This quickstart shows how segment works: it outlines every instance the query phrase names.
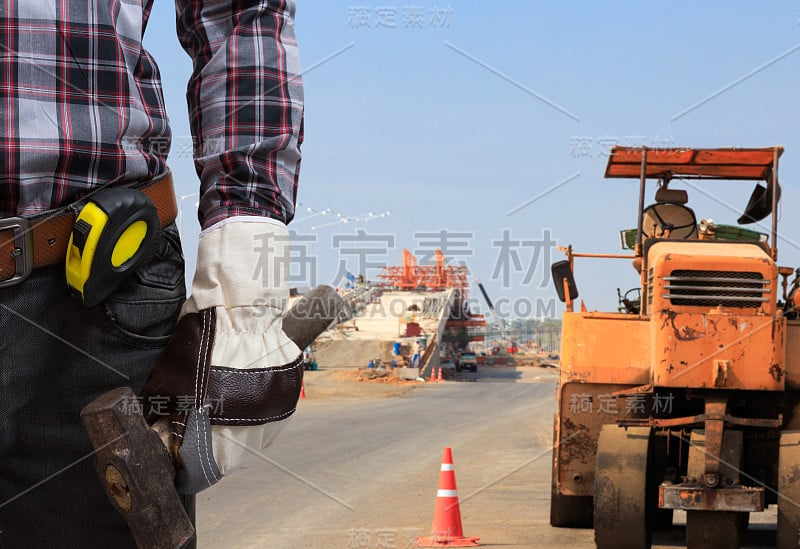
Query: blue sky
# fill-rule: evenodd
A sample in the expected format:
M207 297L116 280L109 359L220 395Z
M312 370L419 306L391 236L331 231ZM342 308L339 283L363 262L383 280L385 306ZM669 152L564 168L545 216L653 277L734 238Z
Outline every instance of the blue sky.
M545 312L554 292L551 286L539 287L549 268L541 252L531 268L534 247L518 248L522 270L511 269L507 286L495 273L504 229L516 241L538 241L546 228L559 245L573 244L578 251L619 252L618 229L636 226L637 183L632 180L603 180L607 143L658 146L785 146L780 168L783 191L779 247L781 265L800 266L800 219L791 212L800 202L797 181L800 170L800 110L797 99L800 82L800 0L775 2L567 3L395 0L345 2L299 1L296 24L305 84L306 130L297 219L306 216L305 208L329 209L350 216L391 211L389 218L318 229L316 244L308 250L318 256L318 283L331 283L342 257L354 273L359 267L355 256L340 255L331 238L362 228L369 235L392 235L396 245L385 254L370 255L369 260L399 264L403 248L420 249L426 242L419 232L473 235L462 242L474 255L461 257L509 313L535 311ZM161 68L167 104L176 141L189 134L184 93L192 64L175 39L173 3L156 1L145 42ZM576 260L576 280L589 309L615 310L617 288L635 287L639 279L627 260ZM689 188L690 204L698 216L733 224L739 212L729 211L720 201L742 209L753 186L747 182L710 182L704 187L717 201ZM170 163L177 176L180 196L198 191L192 161L174 147ZM183 232L189 271L193 269L198 228L192 196L184 200ZM322 216L292 224L301 235L330 219ZM571 176L570 181L514 213L508 213ZM404 18L422 7L423 19L412 26ZM679 117L687 108L716 93L712 99ZM554 249L550 261L562 259Z

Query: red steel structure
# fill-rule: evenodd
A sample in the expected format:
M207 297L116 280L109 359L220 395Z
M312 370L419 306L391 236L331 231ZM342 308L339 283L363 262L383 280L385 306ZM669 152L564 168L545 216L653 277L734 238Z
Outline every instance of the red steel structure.
M448 289L458 289L462 291L462 295L466 295L469 286L467 268L464 266L450 265L446 263L444 255L440 249L436 249L436 263L432 265L417 265L415 256L408 250L403 249L403 266L387 266L378 274L378 285L384 289L415 290L425 290L436 291Z

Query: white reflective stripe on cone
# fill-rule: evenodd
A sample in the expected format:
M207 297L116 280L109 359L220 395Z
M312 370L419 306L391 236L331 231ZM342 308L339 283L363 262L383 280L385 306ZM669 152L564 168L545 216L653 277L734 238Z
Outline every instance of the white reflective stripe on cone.
M452 463L448 464L447 463L443 463L442 462L440 471L454 471L454 467Z
M457 497L457 491L455 490L446 490L440 489L438 490L437 491L437 497Z

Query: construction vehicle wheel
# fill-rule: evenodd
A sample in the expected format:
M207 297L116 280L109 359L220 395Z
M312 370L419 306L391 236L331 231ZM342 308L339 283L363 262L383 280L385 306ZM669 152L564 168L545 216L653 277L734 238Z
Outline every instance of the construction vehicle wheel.
M594 519L595 541L599 549L646 549L651 546L653 525L653 482L648 482L652 467L652 430L648 427L630 427L626 429L615 425L603 425L598 441L594 485Z
M557 484L557 471L555 459L556 457L555 424L554 426L554 444L552 464L551 489L550 520L550 524L555 527L588 528L592 526L592 496L567 496L558 493Z
M658 494L659 486L663 480L665 470L669 464L668 453L667 449L669 440L667 435L660 435L654 434L653 438L651 455L653 464L653 473L649 479L652 484L649 488L654 499L653 507L654 519L654 528L657 530L663 530L671 528L673 521L673 509L658 509Z
M687 511L686 528L686 543L687 549L738 549L740 545L741 528L742 520L741 516L747 513L715 511Z
M780 437L777 490L778 494L777 539L776 545L778 549L800 546L800 431L783 431Z
M743 535L746 531L750 513L719 511L687 511L686 526L686 543L688 549L697 548L707 549L722 548L738 549ZM741 432L725 431L723 442L721 472L728 478L741 467L742 442ZM704 430L696 429L691 432L687 472L689 478L701 478L705 470L705 441Z

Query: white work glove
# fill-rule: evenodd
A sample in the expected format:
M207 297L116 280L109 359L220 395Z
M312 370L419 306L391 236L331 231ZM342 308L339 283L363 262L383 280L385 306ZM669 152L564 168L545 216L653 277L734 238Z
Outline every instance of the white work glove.
M198 493L240 466L245 453L262 449L276 422L288 417L294 412L300 392L303 374L302 353L282 330L282 315L288 301L289 243L288 232L283 224L260 217L234 217L202 231L199 242L197 267L190 297L185 304L176 328L144 390L146 414L151 421L159 419L153 409L158 404L161 413L169 412L174 443L173 451L179 462L176 485L180 493Z

